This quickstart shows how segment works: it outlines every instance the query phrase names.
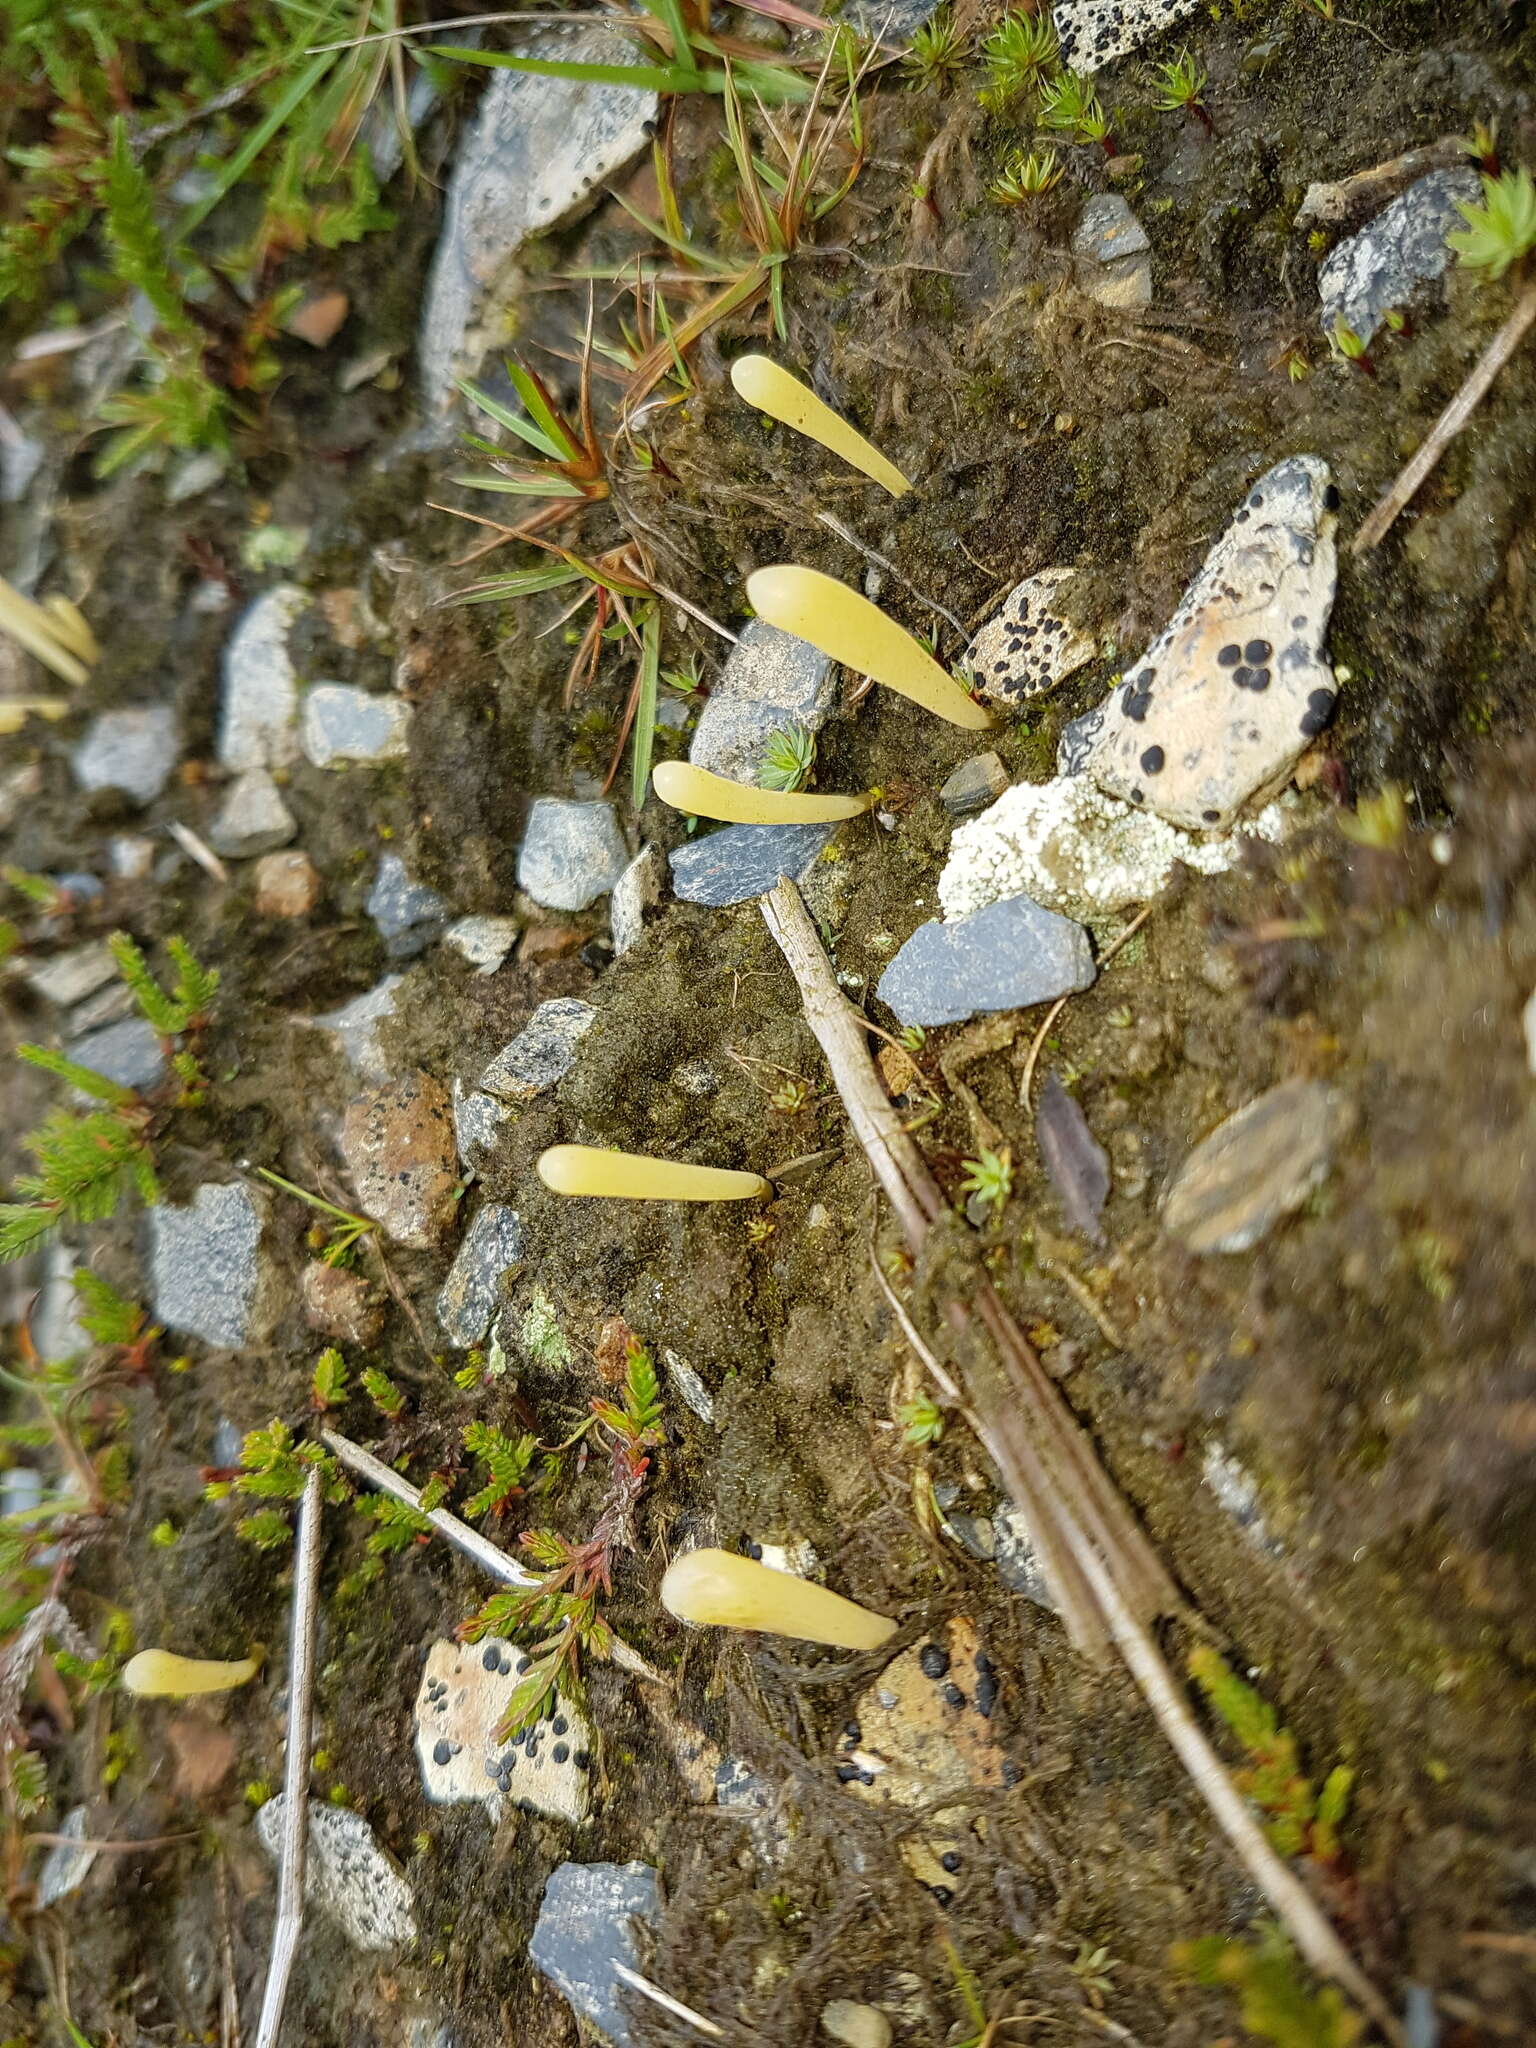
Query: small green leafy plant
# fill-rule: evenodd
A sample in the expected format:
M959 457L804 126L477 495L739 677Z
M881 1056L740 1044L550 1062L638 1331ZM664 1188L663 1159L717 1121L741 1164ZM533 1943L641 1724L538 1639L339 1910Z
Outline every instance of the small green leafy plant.
M1328 338L1331 351L1340 359L1352 364L1364 374L1375 378L1376 367L1366 341L1358 332L1348 325L1340 313Z
M973 1198L984 1208L998 1212L1005 1206L1012 1193L1014 1167L1010 1147L1004 1146L995 1151L983 1147L976 1158L964 1161L965 1169L959 1184L962 1193Z
M1465 266L1482 271L1489 280L1501 279L1511 267L1522 265L1536 247L1536 188L1529 168L1523 165L1496 175L1482 174L1482 203L1457 202L1467 226L1447 236L1447 242Z
M466 446L489 460L491 469L452 479L464 487L545 501L541 509L513 530L523 536L543 531L566 520L587 504L609 497L604 450L593 420L590 386L591 349L584 353L578 420L573 423L562 414L547 386L530 368L509 359L504 366L523 408L517 411L463 378L458 386L480 411L533 452L532 458L508 451L478 435L465 435Z
M1261 1925L1253 1942L1246 1942L1215 1935L1176 1945L1172 1955L1175 1967L1198 1983L1210 1987L1226 1987L1237 1995L1242 2025L1254 2039L1275 2043L1277 2048L1352 2048L1364 2038L1364 2022L1350 2009L1335 1986L1309 1989L1296 1955L1277 1926Z
M1208 136L1214 135L1214 125L1204 99L1207 75L1186 48L1177 58L1156 67L1157 96L1154 103L1158 110L1194 115Z
M789 792L798 791L806 785L814 769L817 747L815 735L805 724L797 722L770 734L764 745L763 759L757 774L758 785L766 789Z
M1048 192L1059 183L1062 173L1060 162L1052 149L1037 153L1016 153L988 189L988 198L998 205L1016 205L1023 204Z
M1215 1648L1200 1644L1188 1654L1188 1670L1210 1706L1249 1755L1249 1766L1233 1775L1235 1784L1266 1815L1266 1833L1279 1855L1306 1856L1327 1865L1336 1861L1340 1851L1338 1831L1348 1807L1355 1773L1345 1765L1334 1767L1319 1788L1303 1770L1294 1736L1280 1724L1273 1708L1231 1670Z
M1089 80L1081 74L1068 70L1042 89L1038 117L1041 126L1049 131L1063 134L1079 144L1099 144L1107 158L1118 154L1117 143L1096 91Z
M955 23L951 9L947 6L939 9L914 31L910 47L902 61L903 74L912 89L931 88L941 90L950 85L964 66L968 39Z
M1035 15L1018 10L1008 11L981 47L988 79L982 94L983 103L994 112L1007 112L1028 93L1042 88L1060 63L1060 52L1056 29L1048 9L1042 9Z
M914 1447L937 1443L942 1438L945 1427L945 1416L928 1394L919 1394L913 1400L900 1404L897 1409L897 1419L902 1424L903 1442Z

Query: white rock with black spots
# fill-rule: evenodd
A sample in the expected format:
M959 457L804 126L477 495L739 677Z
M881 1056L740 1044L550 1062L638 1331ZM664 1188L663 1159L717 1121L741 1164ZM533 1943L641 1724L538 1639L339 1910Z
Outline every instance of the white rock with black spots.
M308 1803L308 1833L305 1890L306 1901L328 1913L355 1948L372 1954L403 1946L414 1940L418 1932L411 1889L375 1838L367 1821L357 1812L312 1798ZM275 1861L281 1849L285 1795L279 1794L259 1808L255 1833Z
M1052 599L1074 572L1068 567L1053 567L1026 578L1011 591L996 614L979 629L966 651L965 660L986 699L1006 706L1021 703L1047 691L1095 657L1095 641L1053 609Z
M1272 796L1288 781L1298 758L1333 716L1337 686L1324 646L1336 584L1335 491L1321 457L1293 455L1259 479L1210 553L1165 630L1139 661L1129 664L1110 699L1063 730L1058 763L1065 774L1087 773L1103 790L1191 832L1223 831L1243 805Z
M508 1743L498 1741L495 1734L530 1663L526 1652L497 1637L488 1636L472 1646L439 1639L428 1653L415 1706L416 1749L427 1796L436 1803L483 1803L495 1822L507 1805L577 1824L585 1820L590 1804L591 1732L579 1709L557 1692L554 1711Z
M1197 11L1198 0L1059 0L1053 11L1064 65L1089 75L1136 49Z

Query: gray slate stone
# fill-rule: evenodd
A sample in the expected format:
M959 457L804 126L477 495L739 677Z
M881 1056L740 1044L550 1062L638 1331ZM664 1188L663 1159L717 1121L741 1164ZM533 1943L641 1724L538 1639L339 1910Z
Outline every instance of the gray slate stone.
M812 645L758 619L746 625L699 717L689 750L690 762L743 784L755 785L769 736L797 724L817 733L835 706L837 694L833 663Z
M111 789L123 791L141 805L147 805L160 794L175 767L181 743L175 712L168 706L149 705L108 712L96 718L72 754L73 771L81 787L88 791Z
M474 373L487 350L506 341L519 250L529 237L555 227L598 196L603 182L644 148L659 104L654 92L495 70L484 87L475 119L464 132L450 179L439 240L425 301L418 349L423 392L429 412L442 412L453 402L455 377ZM634 64L639 55L635 41L606 27L584 24L529 35L520 48L573 61Z
M964 817L978 813L996 800L1009 785L1010 779L1006 767L994 751L970 758L955 769L942 786L939 793L942 806L953 817Z
M486 1093L516 1102L528 1101L557 1084L573 1066L581 1041L598 1016L595 1007L576 998L559 998L540 1004L523 1030L497 1054L482 1075L478 1086Z
M125 1087L142 1091L155 1087L165 1075L165 1059L158 1036L145 1018L135 1015L86 1033L66 1046L69 1058Z
M493 1149L511 1113L507 1104L492 1096L468 1087L455 1076L452 1086L452 1111L456 1146L461 1163L468 1171L477 1172L483 1163L483 1155Z
M449 908L435 890L412 879L399 855L388 852L381 857L378 874L365 906L385 943L390 958L409 958L419 953L441 933Z
M239 618L224 652L219 760L226 768L241 769L292 765L300 756L294 722L297 704L297 678L288 649L288 632L308 602L305 593L296 585L280 584L259 595Z
M1292 1080L1266 1092L1222 1123L1186 1159L1165 1199L1163 1220L1168 1231L1195 1253L1244 1252L1260 1241L1281 1218L1297 1210L1330 1170L1334 1142L1348 1123L1348 1107L1336 1093L1316 1081Z
M524 1238L518 1212L504 1204L487 1203L476 1212L437 1299L437 1318L447 1340L459 1349L467 1349L481 1341L501 1300L500 1282L503 1275L522 1260Z
M994 1555L999 1577L1006 1587L1048 1611L1058 1612L1058 1605L1040 1565L1023 1517L1017 1506L1006 1498L1000 1502L992 1523Z
M762 895L785 876L800 880L829 841L835 828L825 824L791 825L730 825L680 847L671 856L673 890L678 899L716 907L746 901Z
M583 910L615 886L630 861L611 803L540 798L532 805L518 861L517 884L542 907L568 912Z
M1090 986L1096 976L1087 931L1077 923L1040 907L1025 896L1016 894L954 923L930 922L918 928L893 959L879 982L878 994L903 1024L936 1025L962 1021L979 1013L1032 1006Z
M380 1027L394 1016L396 996L404 977L398 974L387 974L374 987L332 1011L301 1020L333 1035L348 1064L364 1079L377 1082L386 1078L389 1070L379 1039Z
M641 1862L582 1864L567 1862L557 1867L548 1880L528 1952L536 1967L551 1980L576 2009L618 2048L628 2048L633 2038L619 2003L620 1982L613 1967L617 1961L638 1969L638 1958L630 1922L633 1917L652 1922L658 1910L656 1872Z
M257 1330L263 1275L260 1247L264 1205L241 1183L208 1183L199 1187L189 1208L162 1204L148 1210L146 1219L153 1317L171 1330L196 1336L212 1347L234 1349L254 1340Z
M86 1846L88 1809L82 1804L70 1810L57 1830L62 1839L50 1848L39 1872L37 1902L40 1908L51 1907L80 1888L101 1853L97 1846Z
M230 786L207 832L210 845L227 858L252 858L288 844L297 833L297 823L267 769L257 767L241 772Z
M1337 244L1320 267L1318 277L1321 302L1320 325L1330 335L1339 321L1369 343L1389 310L1405 307L1419 287L1441 278L1453 258L1445 236L1465 226L1457 201L1476 201L1482 192L1478 173L1469 168L1437 170L1415 182L1358 233Z
M1088 295L1107 306L1132 307L1148 305L1152 296L1150 244L1144 230L1125 199L1120 194L1100 194L1088 199L1072 239L1072 253L1079 266L1079 281Z
M663 877L660 855L654 846L646 845L628 865L613 890L610 903L610 930L615 957L623 957L643 935L646 912L661 900Z
M102 940L82 945L26 968L22 977L34 994L57 1007L69 1008L114 979L117 971L111 951Z
M310 689L303 700L302 747L310 762L320 767L349 762L377 762L406 756L412 707L402 699L338 684L320 683Z

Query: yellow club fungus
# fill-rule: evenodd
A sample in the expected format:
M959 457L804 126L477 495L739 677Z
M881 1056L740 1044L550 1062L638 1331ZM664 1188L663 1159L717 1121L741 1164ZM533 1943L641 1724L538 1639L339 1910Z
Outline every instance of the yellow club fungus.
M730 373L736 392L752 406L817 442L883 487L896 498L913 488L907 478L877 449L797 377L767 357L751 353L734 361Z
M668 1611L681 1620L774 1634L859 1650L877 1649L895 1632L898 1624L820 1586L752 1560L717 1549L697 1549L673 1561L661 1581L661 1598Z
M252 1656L231 1662L190 1658L162 1649L150 1649L134 1654L122 1671L121 1682L125 1690L138 1696L179 1698L232 1690L250 1681L260 1669L260 1658Z
M860 594L828 575L797 565L778 565L757 570L747 579L747 596L755 612L766 622L811 643L830 658L902 694L951 724L971 730L988 729L993 719L911 634Z
M68 599L52 596L44 606L33 602L0 577L0 627L63 680L74 685L84 684L89 672L88 664L97 657L97 644L83 616Z
M25 696L14 698L0 698L0 735L13 734L22 730L28 716L35 715L54 721L63 718L72 707L69 700L54 697Z
M873 790L851 795L796 793L745 785L678 759L657 764L652 774L656 795L673 808L695 816L735 823L760 824L824 823L846 819L870 810L875 798Z
M696 1165L578 1145L557 1145L542 1152L536 1167L545 1185L561 1195L668 1201L703 1201L740 1200L773 1195L772 1183L758 1174Z

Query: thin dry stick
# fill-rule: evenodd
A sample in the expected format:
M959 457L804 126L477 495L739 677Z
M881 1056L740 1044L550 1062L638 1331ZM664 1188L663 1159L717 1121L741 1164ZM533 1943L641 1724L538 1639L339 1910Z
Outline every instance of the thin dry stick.
M619 1979L645 1998L710 2038L725 2039L725 2029L675 1998L621 1961L616 1960L612 1966Z
M1092 1657L1112 1642L1217 1822L1311 1966L1340 1984L1394 2044L1403 2039L1391 2009L1352 1959L1321 1910L1269 1844L1202 1731L1153 1640L1149 1624L1159 1614L1179 1611L1180 1597L1085 1434L989 1281L949 1305L950 1320L963 1329L974 1315L994 1339L996 1360L976 1348L961 1376L977 1433L1024 1518L1075 1648ZM915 1255L944 1210L943 1197L880 1087L862 1035L864 1021L843 996L795 885L786 878L761 903L763 914L799 985L806 1015L877 1178L890 1197Z
M318 1618L318 1584L322 1522L322 1477L317 1467L309 1468L297 1518L291 1616L289 1687L278 1898L271 1951L256 2039L256 2048L275 2048L303 1921L306 1867L310 1736Z
M1425 441L1369 515L1350 544L1350 554L1357 556L1377 546L1426 480L1450 443L1461 431L1536 319L1536 279L1524 289L1514 308L1463 385L1434 425Z
M1057 999L1048 1011L1031 1043L1023 1068L1019 1086L1018 1099L1021 1106L1028 1110L1033 1074L1041 1051L1055 1021L1070 998L1070 993ZM1100 973L1150 916L1156 904L1147 904L1117 936L1100 957L1098 968Z
M371 1485L423 1515L437 1533L490 1576L502 1583L528 1589L541 1584L543 1575L527 1569L479 1532L443 1508L424 1509L421 1492L388 1466L346 1436L323 1428L320 1437L344 1466ZM615 1636L611 1661L631 1674L659 1683L666 1683L631 1647Z

